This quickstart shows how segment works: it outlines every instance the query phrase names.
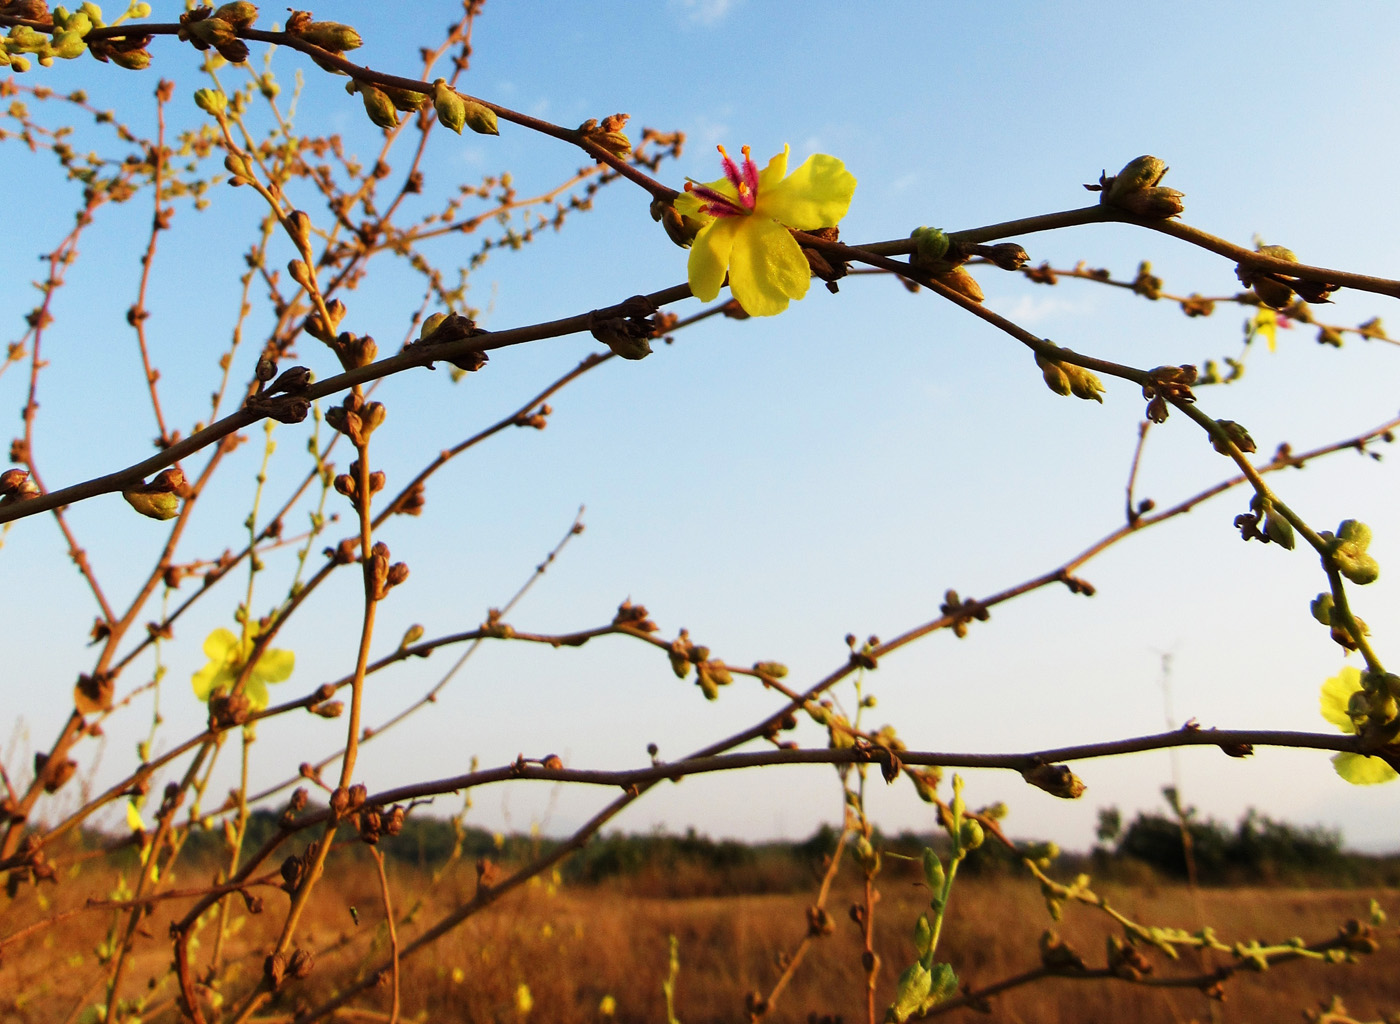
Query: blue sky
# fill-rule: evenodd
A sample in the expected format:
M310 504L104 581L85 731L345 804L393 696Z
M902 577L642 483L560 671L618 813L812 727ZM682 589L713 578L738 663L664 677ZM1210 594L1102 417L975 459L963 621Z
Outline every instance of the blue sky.
M547 431L512 431L435 478L422 520L401 520L383 537L414 574L381 610L381 650L417 621L433 636L471 626L511 594L584 503L588 528L510 620L521 630L565 630L603 623L624 596L647 605L667 636L682 627L729 661L783 660L804 685L842 662L844 634L891 636L936 616L945 589L980 597L1052 568L1118 525L1142 398L1111 380L1102 406L1052 396L1023 347L933 298L869 276L813 292L777 319L702 324L642 363L610 364L559 395ZM1081 185L1145 152L1166 158L1190 223L1245 245L1256 233L1314 263L1400 278L1393 197L1396 8L1221 5L984 5L680 2L633 7L495 1L479 18L465 90L567 126L618 111L690 139L666 181L719 176L714 145L837 155L860 180L843 239L894 239L925 223L953 230L1090 203ZM1171 710L1206 726L1322 729L1316 691L1344 662L1306 607L1324 582L1313 556L1241 543L1230 522L1248 500L1235 493L1117 547L1082 572L1100 591L1092 600L1049 589L1002 607L964 640L940 634L884 660L867 685L880 701L867 724L893 723L914 749L1015 751L1159 731L1165 720L1161 654L1171 654ZM740 680L711 705L652 651L613 637L574 652L488 646L411 731L365 747L358 774L374 789L552 751L579 768L642 765L648 741L673 758L762 716L772 703ZM153 431L126 323L149 205L104 211L57 306L40 434L47 481L64 485L146 456ZM585 215L518 254L497 254L472 278L470 299L495 330L568 315L682 281L686 259L651 222L643 193L615 186ZM1299 450L1359 432L1394 414L1399 351L1353 339L1338 353L1297 330L1281 333L1279 352L1253 351L1243 382L1200 392L1206 411L1247 425L1264 453L1286 440ZM229 286L261 210L249 190L220 189L206 214L183 212L163 242L151 329L173 418L184 428L202 414L238 295ZM26 594L8 616L18 730L3 751L12 768L58 730L94 612L50 520L27 520L6 534L0 571ZM1243 313L1224 306L1207 320L1081 281L1048 288L982 269L987 304L1062 345L1144 367L1239 354ZM1279 818L1341 827L1353 845L1393 850L1400 785L1359 790L1337 780L1322 754L1264 752L1245 762L1202 749L1179 755L1185 800L1231 822L1251 806ZM598 346L573 337L498 354L484 373L455 386L442 373L399 376L381 390L390 415L377 437L392 490L433 453L490 423ZM623 829L694 826L715 835L800 837L841 813L831 770L790 769L687 781L648 796L617 822ZM1372 524L1383 578L1354 598L1386 658L1397 610L1394 469L1347 454L1278 479L1283 497L1321 530L1355 517ZM1010 802L1012 833L1088 845L1097 807L1157 808L1172 760L1156 753L1076 766L1090 790L1076 805L1062 804L1005 774L971 773L970 803ZM1147 258L1172 292L1233 293L1233 266L1167 237L1112 225L1020 238L1035 261L1108 267L1122 278ZM524 194L557 183L581 162L559 143L504 125L499 140L433 134L425 167L429 195L507 168ZM348 671L358 617L348 576L288 626L296 693ZM1137 491L1165 506L1228 474L1229 466L1181 416L1151 433ZM367 40L360 61L405 75L454 5L414 4L420 24L405 27L401 6L345 2L316 12L355 24ZM71 511L79 535L120 595L164 534L107 497ZM170 645L159 746L182 739L202 718L186 686L206 632L230 621L242 579L209 596ZM569 829L607 797L532 786L477 793L472 818L487 827ZM33 196L0 259L4 309L28 310L36 255L65 232L73 193ZM285 82L305 70L300 117L344 133L347 149L369 156L379 137L338 84L281 51L272 65ZM125 119L148 131L157 71L134 75L88 62L32 71L27 82L103 90ZM417 301L416 283L386 260L382 276L346 298L351 328L393 346ZM219 501L206 502L183 553L209 556L234 543L263 436L252 431ZM261 782L335 747L341 723L297 721L261 727ZM376 680L366 698L371 723L428 688L451 662L449 651ZM197 125L195 59L158 39L157 73L178 80L173 122ZM931 827L926 807L901 785L872 793L872 811L885 830ZM142 708L109 729L96 777L126 765L150 718ZM1387 299L1343 294L1325 316L1338 324L1395 316ZM0 181L40 181L52 162L0 145ZM285 428L272 491L302 474L304 433ZM0 407L19 411L25 380L13 369L0 380ZM333 361L307 341L300 357L324 377Z

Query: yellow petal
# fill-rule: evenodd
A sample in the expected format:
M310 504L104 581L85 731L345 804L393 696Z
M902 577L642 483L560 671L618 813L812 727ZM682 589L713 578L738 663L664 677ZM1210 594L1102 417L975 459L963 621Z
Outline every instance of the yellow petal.
M253 675L268 683L279 683L285 681L293 672L295 661L295 653L289 650L270 649L263 652L256 664Z
M145 826L141 814L132 801L128 800L126 807L126 819L129 829L133 832L144 832Z
M1337 774L1350 783L1357 785L1369 785L1387 782L1396 778L1398 773L1386 762L1378 757L1343 752L1336 755L1331 759Z
M1347 713L1348 704L1351 694L1361 689L1361 673L1358 668L1351 666L1344 666L1338 675L1327 679L1321 690L1320 701L1320 709L1322 717L1346 733L1356 733L1356 727Z
M848 211L857 182L839 159L818 153L810 157L789 176L771 187L761 184L755 216L767 216L797 230L809 230L837 225Z
M686 191L679 194L673 204L676 211L682 215L707 221L713 218L703 210L704 204L690 192ZM727 179L723 184L728 185ZM709 187L718 187L716 184Z
M229 651L236 647L238 640L230 631L224 628L217 628L208 635L203 645L203 653L213 661L221 663L227 659Z
M722 285L730 261L736 228L740 219L746 221L750 218L717 218L700 231L691 247L688 263L688 279L692 291L697 298L707 302L715 299Z
M250 708L254 711L261 711L269 705L269 695L264 681L256 673L249 676L244 685L243 693L248 699Z
M810 285L810 268L797 243L783 226L769 219L754 216L743 219L742 229L736 233L730 258L730 287L735 298L750 316L776 315L786 309L790 299L801 299Z
M214 690L222 686L225 690L231 689L235 679L225 663L212 661L192 676L192 685L196 698L202 702L207 702Z
M765 191L776 187L783 181L787 174L787 165L790 147L786 144L783 151L771 158L767 166L759 172L759 187L758 192L760 201Z

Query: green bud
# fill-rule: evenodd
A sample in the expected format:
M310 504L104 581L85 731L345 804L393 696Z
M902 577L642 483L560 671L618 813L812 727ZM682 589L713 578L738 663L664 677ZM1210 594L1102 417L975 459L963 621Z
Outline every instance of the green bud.
M588 136L588 140L600 146L616 157L623 159L629 157L632 151L632 143L626 134L620 131L610 131L606 132L599 132Z
M466 119L466 103L462 96L449 86L445 79L439 78L434 83L433 103L440 124L460 135Z
M1318 622L1326 626L1331 626L1331 613L1334 606L1334 600L1331 593L1321 593L1311 602L1310 609L1311 613Z
M212 17L225 21L232 25L237 29L245 29L251 26L256 19L258 11L257 7L246 0L235 0L235 2L225 3L216 9Z
M965 851L975 850L983 844L985 837L984 831L979 822L973 819L968 819L963 822L959 832L958 840L961 848Z
M302 27L297 34L304 40L331 52L338 53L359 48L362 44L362 37L351 27L337 22L323 21L309 23Z
M109 58L112 62L127 70L144 70L150 66L152 59L152 55L143 49L126 51L114 51L110 53Z
M1064 799L1076 799L1081 796L1086 787L1068 767L1062 764L1042 764L1021 773L1027 782L1057 797Z
M380 88L360 82L359 89L367 115L374 124L385 129L396 128L399 122L396 109L391 99Z
M196 91L193 98L200 109L216 117L225 113L227 106L227 97L223 90L204 88Z
M1295 537L1292 525L1283 517L1272 509L1265 515L1264 534L1273 542L1288 550L1293 550L1295 546Z
M1115 203L1127 193L1156 186L1164 176L1168 168L1162 159L1149 155L1144 155L1133 160L1120 171L1107 190L1108 202Z
M925 848L922 855L923 873L926 882L933 896L940 896L945 886L946 878L946 872L940 859L932 849Z
M753 670L760 675L775 679L784 678L788 673L788 669L784 664L771 661L754 663Z
M428 99L425 95L414 90L387 86L379 86L393 103L397 110L408 112L414 112L421 108Z
M437 330L450 314L443 312L438 312L430 315L424 320L420 330L419 341L427 341Z
M1080 399L1091 400L1102 403L1101 394L1105 389L1101 380L1093 373L1077 365L1066 363L1063 367L1063 371L1068 378L1072 394Z
M127 12L129 17L137 19L150 18L152 11L151 4L143 2L138 2L130 5Z
M496 136L499 135L497 116L493 110L481 103L463 96L465 107L464 117L466 126L476 133Z
M1234 421L1219 419L1214 422L1225 435L1224 439L1215 435L1211 435L1211 442L1216 451L1223 455L1230 455L1230 443L1241 452L1248 454L1256 451L1257 447L1246 428Z
M79 8L77 13L85 14L95 26L103 26L102 10L97 4L90 2L84 2Z
M402 638L399 646L400 650L406 649L416 643L421 639L424 634L424 627L420 624L413 624L405 632Z
M75 31L66 31L56 35L53 39L51 52L56 57L67 60L76 59L88 49L82 35Z
M911 262L916 266L925 266L938 263L946 257L951 241L943 230L931 227L918 227L910 234L915 243L915 251Z
M1297 263L1298 259L1295 253L1286 247L1281 245L1259 245L1255 251L1262 255L1292 263Z
M1036 363L1042 370L1044 380L1048 388L1056 394L1063 396L1069 396L1072 391L1071 382L1063 366L1058 362L1036 352L1035 357Z
M1341 574L1356 585L1365 585L1373 582L1379 577L1379 564L1367 552L1371 537L1371 531L1367 525L1357 520L1347 520L1340 524L1336 538L1329 538L1329 553Z
M188 34L198 40L211 46L217 47L227 45L235 41L236 35L232 25L220 19L206 18L200 21L188 23Z

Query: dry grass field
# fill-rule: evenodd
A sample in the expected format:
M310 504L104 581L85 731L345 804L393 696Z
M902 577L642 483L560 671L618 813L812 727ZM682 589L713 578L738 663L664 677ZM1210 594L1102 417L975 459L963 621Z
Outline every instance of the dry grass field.
M660 896L674 879L643 875L589 886L546 880L510 894L401 967L402 1019L440 1022L665 1022L670 935L678 940L675 1016L685 1024L745 1020L745 994L772 988L782 962L804 938L810 895ZM110 910L85 910L6 946L0 973L0 1019L7 1023L79 1021L100 994L99 950L115 917ZM263 1019L287 1021L384 959L390 945L374 866L342 862L317 892L301 944L317 951L315 970L304 981L289 982ZM1232 979L1213 1019L1225 1022L1297 1021L1322 998L1339 993L1355 1019L1369 1021L1400 1008L1400 946L1389 928L1378 953L1353 964L1292 963ZM1036 886L1022 876L960 880L941 951L965 981L980 987L1039 966L1038 938L1050 921ZM1056 978L998 995L988 1016L960 1008L947 1019L1063 1024L1090 1021L1184 1022L1212 1020L1212 1004L1194 989L1147 988L1118 981ZM1393 890L1203 889L1198 907L1223 940L1327 939L1347 917L1365 918L1372 896L1391 915L1400 914L1400 894ZM766 1020L864 1020L859 932L846 913L860 894L853 881L838 882L827 903L836 931L815 943ZM875 946L881 959L877 1005L888 1005L899 971L912 959L911 927L928 900L915 876L894 873L881 879ZM145 923L125 996L148 998L142 1021L177 1020L166 927L189 903L162 902ZM397 929L401 944L474 893L474 865L462 863L433 886L423 871L389 863L389 880L396 914L418 911ZM234 997L257 978L287 895L266 885L266 912L252 916L240 900L233 901L222 958ZM80 871L53 887L24 889L0 911L0 938L14 936L28 925L111 894L95 890L97 871ZM1106 884L1099 891L1120 910L1141 923L1196 929L1201 921L1185 887L1147 882L1138 885ZM1057 929L1094 966L1101 966L1112 922L1092 907L1068 906ZM337 1020L388 1020L391 988L386 984ZM206 967L214 953L215 918L211 915L199 937L198 962ZM1154 976L1199 970L1199 964L1168 965L1155 958ZM703 892L703 879L689 879L686 889ZM174 887L203 881L175 878Z

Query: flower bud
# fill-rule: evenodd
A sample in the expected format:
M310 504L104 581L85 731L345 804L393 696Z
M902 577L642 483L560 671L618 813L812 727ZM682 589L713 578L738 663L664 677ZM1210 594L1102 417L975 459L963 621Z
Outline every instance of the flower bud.
M221 115L226 111L227 103L227 97L223 90L204 88L197 90L194 94L194 99L198 107L205 112L217 117Z
M215 10L212 17L227 22L236 29L245 29L251 26L256 18L258 10L256 6L246 0L235 0L235 2L225 3Z
M1366 552L1372 535L1369 526L1356 520L1346 520L1340 525L1335 539L1328 534L1322 535L1329 540L1329 554L1342 575L1357 585L1365 585L1373 582L1379 577L1379 566L1375 559Z
M339 53L358 48L362 45L362 38L352 27L339 23L327 21L305 23L296 33L304 40L329 51Z
M396 109L391 99L380 89L374 86L361 83L359 89L367 114L372 122L381 128L390 129L397 127L399 122Z
M200 49L206 49L210 46L222 46L235 43L236 36L232 25L222 19L206 18L202 20L186 23L188 33L197 45L204 44Z
M932 279L975 303L982 303L984 294L979 284L973 276L961 266L957 266L946 272L936 276Z
M1044 381L1049 389L1056 394L1063 396L1069 396L1072 390L1070 380L1063 367L1059 362L1049 358L1037 352L1035 358L1036 364L1042 369Z
M466 101L443 78L437 78L434 83L433 103L439 123L460 135L466 119Z
M464 97L465 110L464 117L466 126L476 133L495 136L499 135L497 115L492 109L477 101Z
M110 61L127 70L145 70L151 65L152 55L144 49L136 49L127 51L112 51L109 55Z
M171 519L178 515L180 510L180 497L172 490L163 488L154 483L122 490L123 497L135 510L146 517L162 521Z
M1065 799L1076 799L1081 796L1085 789L1085 784L1064 764L1042 764L1021 773L1027 782L1057 797Z
M932 227L919 227L910 234L916 246L910 263L916 266L925 267L936 264L947 256L950 246L950 240L944 231Z
M974 819L965 819L959 831L958 841L961 848L966 851L975 850L983 844L985 837L984 831L980 823Z

